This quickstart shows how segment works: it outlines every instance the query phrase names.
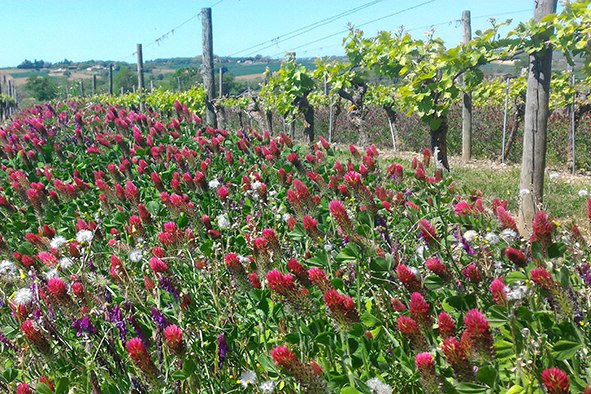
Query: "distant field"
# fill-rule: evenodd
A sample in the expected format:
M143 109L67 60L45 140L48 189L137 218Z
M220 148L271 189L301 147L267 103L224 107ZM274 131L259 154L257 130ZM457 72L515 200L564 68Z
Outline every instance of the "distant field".
M267 63L255 64L249 64L227 63L222 65L227 68L229 72L236 76L242 76L254 74L261 74L265 72L267 67L273 72L275 72L279 70L281 66L281 63L278 62L266 64ZM309 69L315 69L315 65L314 62L306 61L301 61L300 63Z

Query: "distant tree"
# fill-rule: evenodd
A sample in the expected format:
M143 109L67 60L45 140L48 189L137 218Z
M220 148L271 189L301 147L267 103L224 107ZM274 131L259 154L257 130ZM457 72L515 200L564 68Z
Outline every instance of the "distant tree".
M25 59L22 63L17 66L17 68L22 69L32 69L33 67L33 63L30 61L26 59Z
M137 84L137 76L127 67L121 67L118 73L114 76L113 81L116 92L119 92L122 87L124 92L131 92L134 85Z
M58 92L58 88L56 84L48 77L42 77L35 75L28 77L26 82L25 87L32 95L36 99L40 101L48 101L53 99L57 96Z
M71 72L68 70L67 70L63 72L63 76L66 76L64 77L69 78L71 76Z
M180 77L182 85L185 90L197 84L202 82L202 76L198 68L190 67L182 67L175 71L172 75L172 79L170 83L170 87L173 91L178 88L178 82L177 78Z

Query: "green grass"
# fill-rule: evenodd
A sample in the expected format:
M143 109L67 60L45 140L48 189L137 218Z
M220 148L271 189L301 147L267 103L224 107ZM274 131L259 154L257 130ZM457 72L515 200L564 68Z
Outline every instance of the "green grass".
M591 192L591 180L568 182L561 176L554 180L546 176L544 187L544 193L543 210L554 217L556 221L564 225L576 224L581 228L591 232L591 225L586 213L586 203L591 196L579 196L579 191L585 189ZM474 188L482 191L484 200L490 203L495 198L502 200L507 199L509 211L516 215L518 207L520 169L514 168L503 170L460 168L452 168L452 175L456 182L458 190L462 190L464 195Z

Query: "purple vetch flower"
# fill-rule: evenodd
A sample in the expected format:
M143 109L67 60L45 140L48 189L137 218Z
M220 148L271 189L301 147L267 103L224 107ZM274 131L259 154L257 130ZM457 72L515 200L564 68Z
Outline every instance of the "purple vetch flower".
M168 277L164 275L160 275L160 287L167 292L175 297L176 299L180 299L180 294L178 290L174 285L172 280Z
M151 312L153 320L163 329L167 327L171 324L164 316L156 307L152 306L151 308Z
M17 353L18 353L19 349L7 338L2 334L0 332L0 342L1 342L8 348L12 350Z
M582 280L588 284L589 285L591 285L591 264L587 263L588 264L581 265L577 267L577 270Z
M218 365L219 369L222 369L223 365L228 353L230 352L230 349L226 341L225 334L223 333L218 335L218 356L219 360Z
M387 224L384 218L380 215L378 215L376 221L376 228L378 232L379 232L381 236L383 241L387 243L390 248L392 253L394 250L392 244L392 242L389 236L388 231Z
M461 233L459 233L453 232L452 234L457 240L458 241L457 246L462 247L466 252L467 253L471 255L475 255L476 253L472 247L470 246Z
M72 323L72 327L77 331L75 336L79 337L83 335L87 336L89 334L94 334L98 333L96 328L92 323L87 315L85 315L81 320L77 320Z
M149 340L138 321L135 319L133 315L132 315L128 317L128 321L137 337L141 340L145 348L148 349L150 348L150 342Z

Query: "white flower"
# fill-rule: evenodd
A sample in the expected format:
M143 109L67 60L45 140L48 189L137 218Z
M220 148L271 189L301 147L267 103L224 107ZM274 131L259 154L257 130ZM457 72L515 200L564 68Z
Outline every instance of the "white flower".
M485 236L485 240L490 244L497 244L500 240L499 236L493 232L488 232Z
M517 235L515 231L509 228L508 228L501 231L500 236L505 242L509 243L513 241Z
M82 243L88 243L92 240L94 235L92 231L88 230L81 230L77 233L76 238L77 242Z
M515 301L520 300L526 296L530 289L526 286L520 285L521 286L509 287L505 287L506 299L509 301Z
M589 194L587 190L586 189L582 189L578 191L578 195L581 197L585 197Z
M74 263L74 262L71 258L67 257L61 257L59 261L60 268L65 269L67 269L71 267Z
M130 251L128 255L130 261L134 263L136 263L140 262L143 256L143 251L140 249L134 249Z
M282 216L282 219L286 222L290 220L291 216L292 215L288 213L284 213Z
M216 217L216 220L219 228L222 229L228 229L230 226L231 225L229 220L226 215L222 214Z
M217 189L219 187L220 183L217 179L212 179L208 184L210 189Z
M259 189L261 187L262 183L258 181L256 181L251 184L251 189L255 190L255 191Z
M467 230L463 235L465 240L470 243L474 241L478 235L478 234L476 231L472 230Z
M245 264L250 264L251 262L250 258L249 258L245 256L239 255L238 258L240 262L240 263Z
M243 372L238 379L238 380L242 385L245 389L249 384L254 384L257 382L257 378L256 374L252 371L250 370L246 370L248 371Z
M59 275L58 271L56 269L52 269L45 273L45 277L48 281L49 280L53 278L58 277Z
M14 262L7 260L3 260L0 264L0 277L4 280L9 281L13 281L17 279L17 275L18 271L16 264Z
M384 383L376 377L374 377L366 382L367 387L373 392L377 394L392 394L392 387Z
M63 236L56 236L50 240L50 247L54 249L58 249L64 245L67 241L65 237Z
M329 252L333 250L334 246L334 245L329 243L329 244L324 245L324 250L327 252Z
M14 302L19 305L27 305L33 301L33 292L28 288L21 288L14 294L13 299Z
M553 181L557 179L559 176L559 174L557 173L552 173L549 175L549 179Z
M266 381L262 383L261 383L259 387L259 390L263 393L268 394L273 393L274 390L277 384L275 381Z

